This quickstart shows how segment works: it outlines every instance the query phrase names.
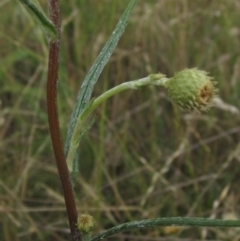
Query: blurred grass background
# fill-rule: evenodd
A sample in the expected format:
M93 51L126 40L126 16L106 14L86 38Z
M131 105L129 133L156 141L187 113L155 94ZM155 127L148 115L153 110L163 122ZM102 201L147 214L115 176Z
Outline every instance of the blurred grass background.
M234 219L239 217L240 131L239 120L240 94L240 29L239 22L240 2L236 0L201 1L181 0L139 0L131 16L129 24L110 60L100 77L93 93L93 97L122 82L144 77L151 73L161 72L170 77L177 71L187 67L196 67L208 71L218 83L219 95L223 101L210 111L202 114L183 113L176 107L172 105L165 91L161 88L149 87L119 94L100 106L96 112L96 123L81 141L80 166L81 171L75 188L77 205L80 213L88 213L94 216L96 223L95 233L123 222L147 218L171 216L191 216ZM52 149L47 124L45 91L48 50L48 44L40 29L25 9L15 1L1 0L0 49L0 151L1 155L0 172L0 240L60 240L70 240L69 231L63 198ZM63 141L65 137L70 116L81 83L96 57L113 30L128 1L93 0L61 1L62 31L59 82L59 112ZM158 240L162 241L225 240L240 241L240 229L235 229L166 227L162 228L137 231L117 235L107 240ZM47 12L47 2L42 0L39 5Z

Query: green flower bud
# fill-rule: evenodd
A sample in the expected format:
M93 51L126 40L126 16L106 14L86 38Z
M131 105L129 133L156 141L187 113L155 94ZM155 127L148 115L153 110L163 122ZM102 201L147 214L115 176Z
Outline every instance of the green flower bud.
M94 225L94 220L92 216L85 214L83 214L79 216L77 222L77 227L82 234L88 234L92 232Z
M214 86L215 86L215 82L213 82L211 77L209 77L205 71L199 70L196 67L191 69L186 69L179 72L175 74L173 78L169 79L166 85L168 92L169 96L171 97L173 102L180 106L184 110L201 112L199 111L205 111L209 109L213 104L213 100L216 96L217 90Z

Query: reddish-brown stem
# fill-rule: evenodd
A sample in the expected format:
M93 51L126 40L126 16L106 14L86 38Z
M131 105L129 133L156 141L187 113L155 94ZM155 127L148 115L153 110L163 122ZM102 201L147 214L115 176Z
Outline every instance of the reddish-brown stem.
M71 180L67 166L62 143L61 138L58 118L57 107L57 92L58 70L59 65L58 62L59 58L60 42L60 17L59 0L49 0L49 5L50 17L52 21L58 30L58 39L55 41L50 41L49 59L48 68L47 93L47 106L49 126L53 148L60 178L63 190L64 197L72 236L72 240L77 241L81 241L81 237L76 227L77 219L77 211L73 191Z

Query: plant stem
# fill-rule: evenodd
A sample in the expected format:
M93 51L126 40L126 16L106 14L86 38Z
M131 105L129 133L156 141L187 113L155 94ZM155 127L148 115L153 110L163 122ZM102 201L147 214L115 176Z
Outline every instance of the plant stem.
M125 82L107 91L92 101L80 115L78 118L74 129L73 132L67 157L67 163L70 173L74 172L73 168L73 164L74 156L79 144L79 139L80 135L83 130L83 125L88 116L102 103L112 96L123 91L130 89L136 89L143 86L150 85L165 86L166 83L168 79L162 74L153 74L141 79Z
M77 219L77 211L70 177L66 163L62 142L61 140L59 124L57 109L57 90L58 70L59 66L58 62L59 58L60 42L60 13L59 0L49 0L49 7L50 17L52 21L56 27L58 31L58 36L57 40L51 40L50 43L49 55L47 89L47 104L48 118L50 133L56 161L61 182L67 211L72 238L73 241L81 241L81 237L76 227Z
M192 226L213 227L240 227L240 220L221 220L217 219L199 218L170 217L168 218L161 218L138 221L130 222L115 226L115 227L111 228L92 238L91 241L96 241L101 240L105 238L120 232L136 229L149 228L163 226Z
M84 234L82 234L82 241L90 241L91 239L91 231L90 233Z

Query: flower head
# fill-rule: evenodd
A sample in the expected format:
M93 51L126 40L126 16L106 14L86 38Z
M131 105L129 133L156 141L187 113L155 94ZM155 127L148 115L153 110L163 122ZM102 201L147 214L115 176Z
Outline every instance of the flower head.
M171 97L173 102L180 106L184 110L201 112L199 111L205 111L209 109L213 104L213 100L216 96L217 90L215 87L215 82L213 82L211 77L209 77L205 71L199 70L196 67L191 69L185 69L175 74L173 78L169 79L169 80L166 86L167 87L169 96Z

